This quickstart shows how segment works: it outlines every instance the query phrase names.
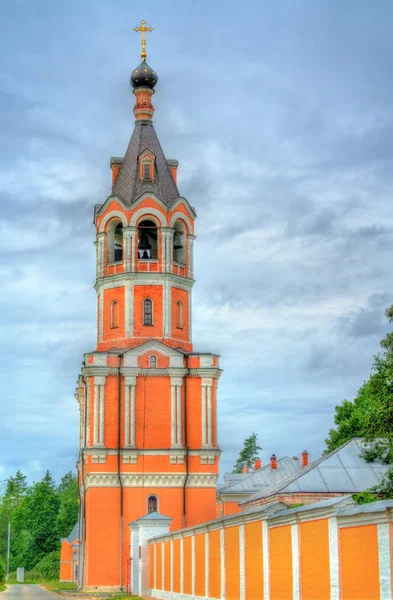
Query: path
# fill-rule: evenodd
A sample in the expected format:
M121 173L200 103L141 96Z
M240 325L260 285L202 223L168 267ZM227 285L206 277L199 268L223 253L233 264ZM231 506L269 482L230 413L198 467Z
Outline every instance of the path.
M19 584L15 585L7 585L6 591L1 594L1 600L10 600L8 599L17 600L45 600L56 599L58 600L62 597L53 592L50 592L38 585L30 584Z

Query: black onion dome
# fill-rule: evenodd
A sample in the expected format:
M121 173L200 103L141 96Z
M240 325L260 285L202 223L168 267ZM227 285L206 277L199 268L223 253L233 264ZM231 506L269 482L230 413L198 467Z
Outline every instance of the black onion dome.
M133 70L131 75L130 82L133 88L144 87L154 88L157 82L158 77L155 71L143 60L141 64Z

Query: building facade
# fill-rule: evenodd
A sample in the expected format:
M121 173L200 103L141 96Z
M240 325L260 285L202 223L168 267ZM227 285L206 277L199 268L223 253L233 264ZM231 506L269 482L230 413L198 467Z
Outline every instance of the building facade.
M79 584L84 589L117 590L126 586L130 572L129 523L151 513L160 513L170 517L172 530L195 525L215 518L219 451L216 429L217 385L221 372L217 355L194 351L192 341L192 300L195 209L180 195L177 186L178 161L166 159L154 128L152 98L158 76L146 63L146 55L142 54L142 63L132 72L131 83L135 97L135 125L125 157L111 158L112 192L104 203L95 207L94 218L96 235L97 348L84 356L76 394L80 409L80 451L78 469L80 487Z

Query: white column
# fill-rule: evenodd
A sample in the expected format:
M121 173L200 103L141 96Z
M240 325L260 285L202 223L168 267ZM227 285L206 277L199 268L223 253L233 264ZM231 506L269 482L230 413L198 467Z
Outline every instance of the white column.
M187 235L187 241L188 263L188 274L187 272L188 277L192 279L194 275L194 270L193 249L195 237L195 236L191 235Z
M209 549L209 534L207 531L205 534L205 597L208 598L209 596L209 564L210 566L209 554L210 550Z
M176 392L177 414L177 423L176 442L178 446L182 446L182 429L181 408L181 386L177 385L179 386L176 386Z
M202 421L202 446L211 447L212 445L212 378L202 378L201 386L201 399L202 407L201 405Z
M328 519L329 552L330 574L330 600L339 600L340 596L339 566L339 540L337 520L335 516Z
M202 407L201 405L202 421L202 446L206 446L207 444L207 429L206 416L207 408L206 404L207 404L206 400L207 396L207 386L202 384L201 391L202 396L201 401Z
M245 528L242 523L239 527L239 563L240 585L240 600L245 600L246 597L245 592Z
M161 583L161 587L162 591L164 591L165 573L165 543L163 542L161 543L162 563L162 575L161 579L162 579Z
M157 589L157 576L156 578L157 572L157 544L154 544L154 589Z
M300 580L299 557L299 547L298 524L296 523L291 525L292 556L292 562L293 584L293 600L300 600Z
M105 376L95 376L94 379L94 446L104 446L105 432Z
M91 400L91 392L90 377L87 377L86 394L86 417L87 421L86 428L86 434L85 445L86 447L90 446L90 435L91 413L91 408L90 404Z
M391 600L392 596L392 580L390 548L390 523L381 523L377 525L378 541L379 565L380 591L380 600Z
M207 386L207 440L208 446L212 446L212 385Z
M171 377L171 447L182 447L182 432L181 403L181 392L182 378L176 377Z
M125 401L124 424L124 445L130 447L136 447L135 438L135 403L136 381L136 376L125 376Z
M132 238L135 228L136 227L124 227L123 230L123 262L124 272L128 272L131 271L132 263L131 256L132 242Z
M135 226L131 226L126 229L131 232L130 233L130 263L131 271L134 272L136 271L137 247L138 247L138 238L137 227Z
M225 531L223 526L220 530L220 552L221 574L221 600L225 600L226 596L226 591L225 586L226 588L225 557Z
M97 278L103 277L104 273L104 266L105 262L104 257L105 241L106 233L97 233L97 239L95 243L96 247L96 274Z
M263 574L264 600L270 600L270 592L269 569L270 571L269 562L269 540L268 525L265 519L262 523L262 537L263 559Z
M171 337L171 286L169 281L165 278L163 286L163 331L164 337Z
M98 302L99 320L98 327L99 341L103 341L104 319L104 289L100 289L98 293Z

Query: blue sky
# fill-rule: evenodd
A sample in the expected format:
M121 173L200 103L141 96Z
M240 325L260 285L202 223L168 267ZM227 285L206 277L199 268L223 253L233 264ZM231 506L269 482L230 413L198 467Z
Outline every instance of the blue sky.
M14 0L1 6L0 145L0 268L2 287L0 298L0 417L0 480L20 469L35 481L48 467L57 478L76 464L78 413L73 395L83 353L94 349L96 338L95 259L92 217L94 204L103 202L110 193L109 157L122 155L133 130L133 98L127 79L139 60L139 37L132 29L144 18L155 30L148 37L148 62L159 74L155 99L155 126L167 157L179 159L179 191L197 208L196 283L194 290L194 349L218 351L225 372L220 381L219 434L222 449L221 472L229 470L250 431L258 432L264 463L271 454L296 456L306 448L312 460L322 453L336 403L353 396L370 371L372 359L388 326L383 312L393 301L392 281L393 85L393 6L390 2L295 0L272 2L249 1L245 10L239 1L151 1L146 6L127 0L66 0Z

